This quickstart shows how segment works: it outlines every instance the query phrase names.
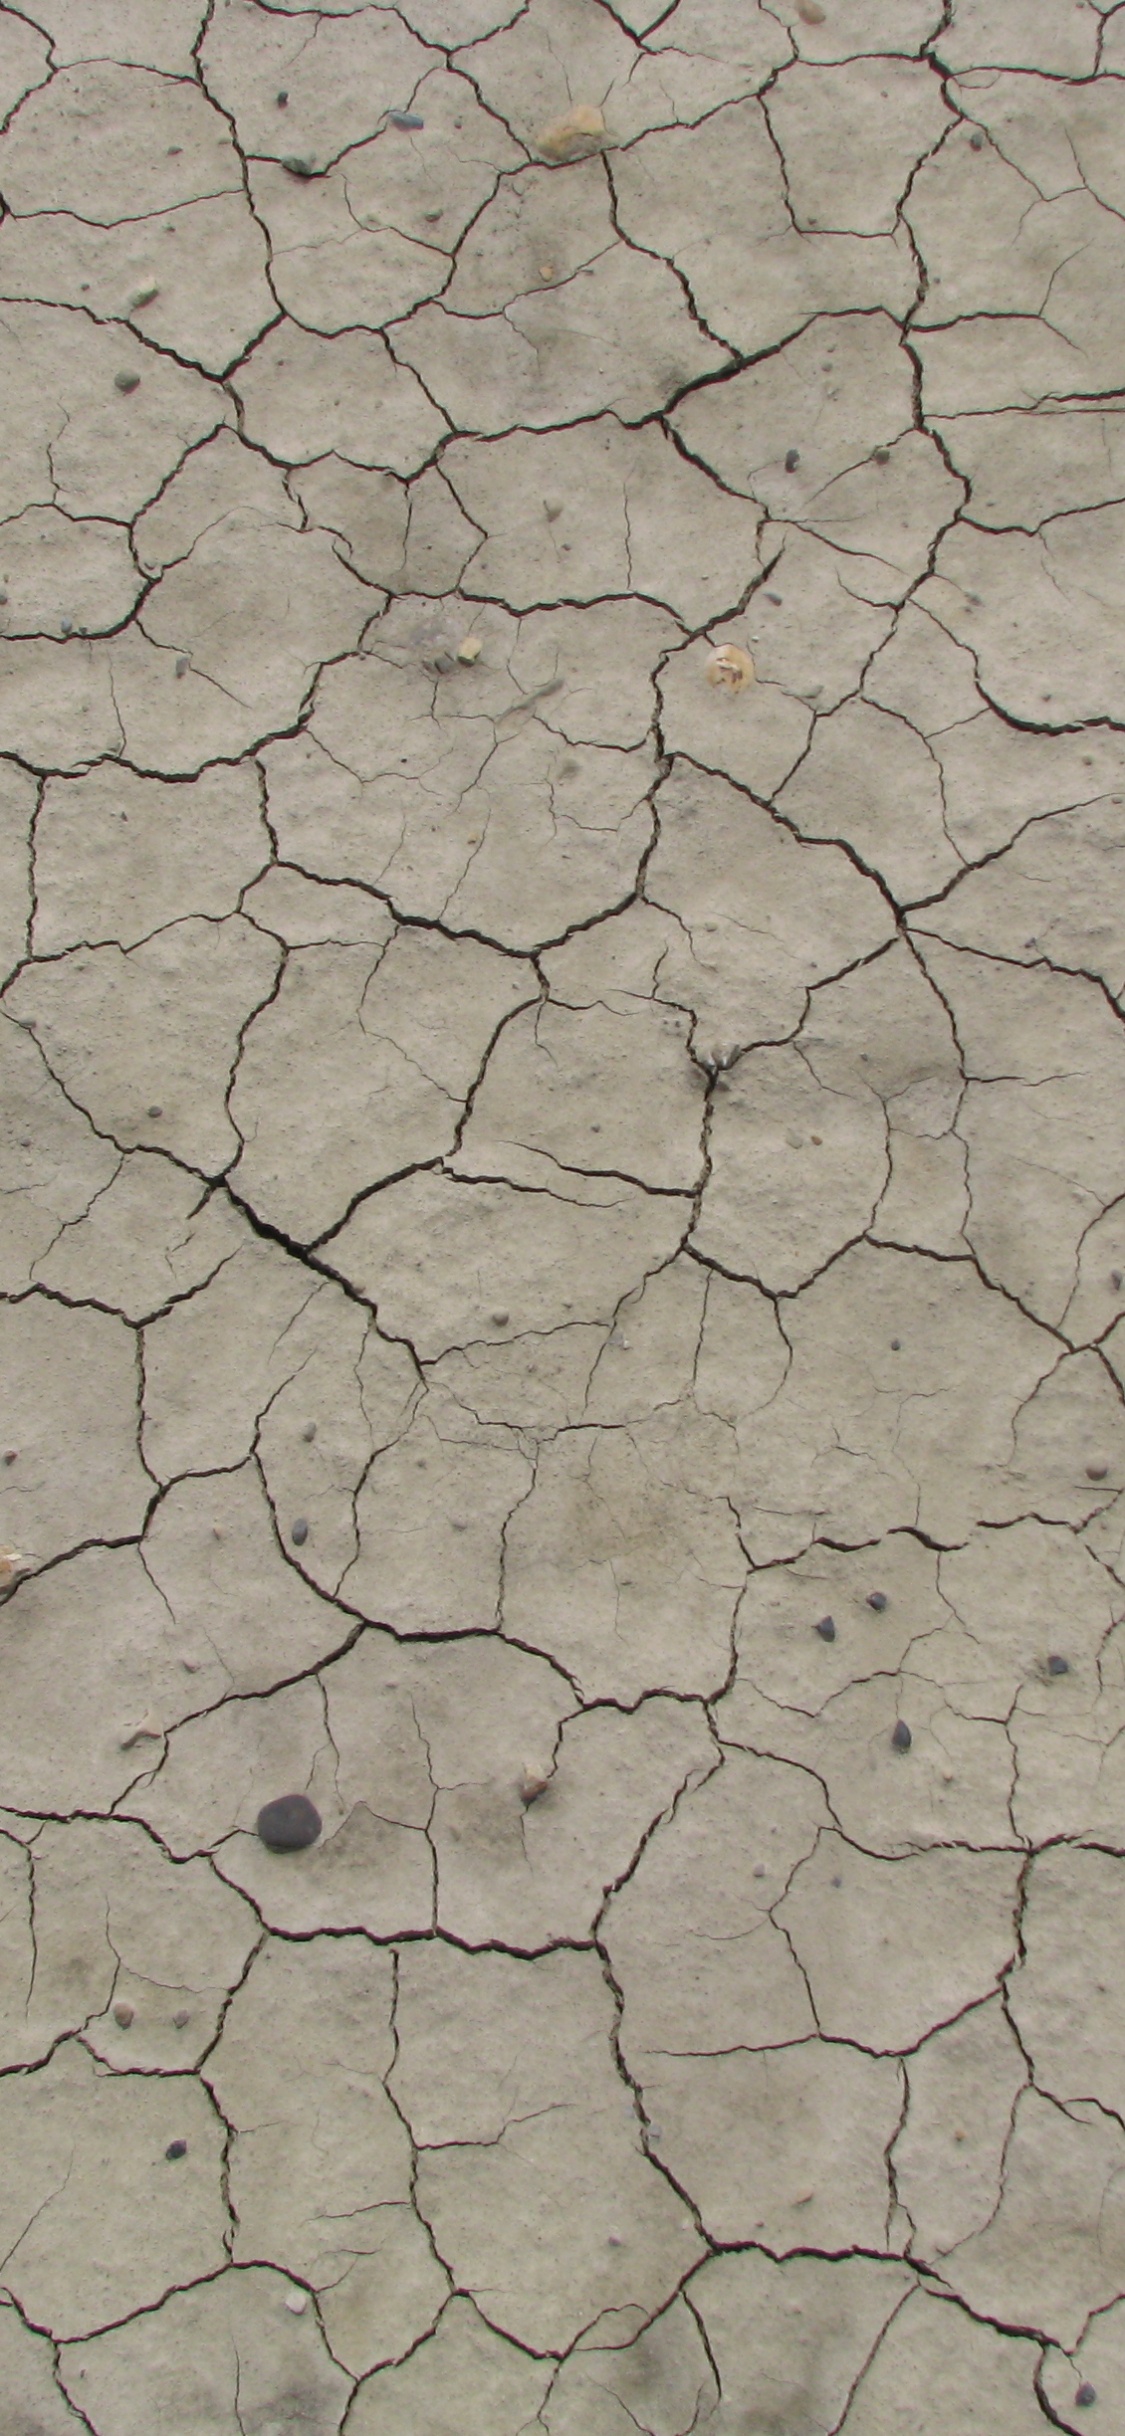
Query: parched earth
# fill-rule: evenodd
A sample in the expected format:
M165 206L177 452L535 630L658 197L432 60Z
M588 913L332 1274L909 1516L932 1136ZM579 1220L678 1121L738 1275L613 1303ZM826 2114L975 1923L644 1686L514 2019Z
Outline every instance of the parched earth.
M1125 4L1066 0L30 0L0 7L0 1167L0 1874L0 2428L21 2436L1119 2436L1125 2398ZM278 1852L257 1831L262 1805L295 1794L316 1840Z

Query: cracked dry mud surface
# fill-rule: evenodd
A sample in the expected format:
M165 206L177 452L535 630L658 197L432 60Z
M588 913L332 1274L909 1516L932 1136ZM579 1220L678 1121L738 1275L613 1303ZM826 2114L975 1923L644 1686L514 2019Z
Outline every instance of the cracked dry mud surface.
M1040 2436L1125 2422L1125 316L1125 4L1076 0L27 0L0 7L0 1164L0 1598L0 2423L13 2436ZM317 1805L320 1838L278 1854L255 1831L261 1805L297 1792ZM604 137L542 139L575 105L604 113ZM757 664L743 692L707 682L725 645Z

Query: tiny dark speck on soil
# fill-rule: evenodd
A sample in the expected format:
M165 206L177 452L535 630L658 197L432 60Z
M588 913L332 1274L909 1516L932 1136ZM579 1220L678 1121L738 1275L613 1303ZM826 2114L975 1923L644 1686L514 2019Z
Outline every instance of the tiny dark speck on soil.
M901 1340L893 1338L890 1342L890 1349L896 1351L901 1350Z
M891 1738L893 1747L900 1751L905 1751L910 1749L912 1745L912 1733L905 1721L900 1719L895 1724Z
M165 2154L166 2160L173 2161L186 2156L188 2147L186 2140L182 2139L175 2139L166 2146Z
M820 1638L826 1642L833 1642L836 1638L836 1628L834 1620L830 1615L826 1615L816 1623L815 1629Z
M800 452L795 448L791 448L787 451L784 462L786 472L792 472L796 470L800 462Z
M295 1793L278 1797L264 1805L258 1814L256 1825L260 1840L271 1850L278 1852L302 1850L313 1844L320 1834L322 1822L316 1807L305 1794Z
M1051 1676L1058 1677L1064 1676L1070 1672L1070 1661L1061 1654L1052 1653L1048 1656L1047 1665L1048 1672Z
M883 1613L889 1604L887 1594L880 1591L874 1591L867 1596L867 1604L875 1613Z
M288 105L289 95L287 90L280 90L276 96L276 105L280 108L284 108Z
M1086 2408L1092 2406L1097 2400L1097 2392L1092 2384L1085 2382L1078 2389L1075 2396L1075 2402L1078 2407Z
M970 148L977 152L983 149L984 139L983 135L979 131L975 131L970 137Z
M307 1520L302 1517L294 1521L291 1531L291 1539L294 1545L301 1546L305 1543L308 1537L309 1527Z

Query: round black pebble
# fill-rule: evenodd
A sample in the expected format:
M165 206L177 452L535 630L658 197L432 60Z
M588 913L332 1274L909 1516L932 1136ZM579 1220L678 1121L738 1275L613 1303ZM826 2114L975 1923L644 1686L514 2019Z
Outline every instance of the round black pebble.
M792 472L796 470L800 461L800 454L797 449L792 448L787 451L784 462L786 472Z
M1070 1670L1070 1664L1067 1658L1061 1654L1051 1653L1047 1659L1047 1665L1048 1673L1052 1676L1059 1677L1068 1674Z
M294 1545L301 1546L306 1542L309 1532L309 1526L306 1518L300 1517L295 1520L291 1529L291 1540Z
M186 2140L182 2139L175 2139L169 2143L165 2151L166 2160L174 2161L186 2156L188 2147Z
M867 1604L875 1613L883 1613L889 1604L887 1595L879 1590L868 1595Z
M279 1852L299 1850L311 1846L320 1835L322 1822L316 1807L305 1794L295 1793L279 1797L265 1804L259 1812L256 1823L258 1836L268 1849Z
M280 90L276 96L276 103L278 107L284 108L288 105L289 95L287 90Z
M902 1751L910 1750L912 1743L912 1733L905 1721L900 1719L895 1724L891 1738L892 1744L895 1749Z
M816 1623L815 1629L820 1638L826 1642L833 1642L836 1638L836 1627L832 1615L826 1615Z
M1075 2402L1078 2407L1084 2408L1092 2406L1097 2400L1097 2392L1094 2386L1085 2381L1078 2389L1075 2398Z

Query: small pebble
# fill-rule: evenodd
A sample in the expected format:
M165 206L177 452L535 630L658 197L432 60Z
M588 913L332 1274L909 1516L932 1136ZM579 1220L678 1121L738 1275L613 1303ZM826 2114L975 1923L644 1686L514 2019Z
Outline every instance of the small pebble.
M140 385L140 374L122 371L115 376L115 387L121 394L132 394Z
M150 1105L147 1110L147 1115L150 1120L157 1120L163 1115L163 1109L162 1104L155 1103Z
M288 91L283 89L276 94L276 106L280 108L284 108L288 106L289 96Z
M306 1542L309 1534L309 1526L306 1518L300 1517L295 1520L291 1529L291 1540L294 1545L301 1546Z
M493 1326L500 1327L506 1326L511 1318L508 1309L496 1309L490 1313L490 1322Z
M1109 1467L1106 1462L1096 1461L1087 1464L1085 1468L1087 1478L1092 1481L1101 1481L1107 1477Z
M70 619L65 618L60 621L60 628L61 634L65 637L74 632L73 623Z
M520 1797L525 1807L530 1807L547 1789L551 1781L551 1771L547 1771L534 1763L526 1762L522 1770L519 1786Z
M766 1868L764 1864L759 1863L753 1866L752 1874L753 1878L757 1880L764 1879L766 1875Z
M10 1449L5 1451L3 1459L5 1466L12 1466L18 1459L18 1450Z
M895 1724L891 1738L893 1748L904 1752L912 1747L912 1733L905 1721L900 1719Z
M983 149L984 141L984 137L979 131L975 131L970 137L970 148L977 152Z
M174 673L177 678L181 678L188 673L190 662L187 656L181 655L176 658L174 666Z
M837 1636L835 1623L831 1615L826 1615L816 1623L815 1631L824 1642L834 1642Z
M278 1852L301 1850L311 1846L320 1835L322 1823L317 1808L305 1794L295 1793L278 1797L263 1806L258 1814L256 1825L259 1838L270 1850Z
M1114 1290L1119 1292L1125 1279L1121 1270L1117 1269L1113 1269L1110 1273L1110 1281Z
M872 453L874 462L881 465L888 464L890 457L890 450L884 446L879 446Z
M1070 1672L1070 1662L1065 1656L1056 1653L1048 1654L1047 1663L1047 1672L1054 1677L1062 1677Z
M415 113L391 110L386 115L388 124L403 131L421 130L424 126L424 119Z
M464 665L473 665L479 657L482 647L481 639L471 634L464 637L457 648L456 659Z
M187 2155L188 2143L183 2139L175 2139L166 2146L165 2155L166 2159L170 2161L177 2160Z
M307 1443L311 1443L315 1440L317 1433L317 1425L315 1421L310 1421L303 1427L302 1438Z
M185 2028L189 2024L191 2017L190 2013L187 2009L181 2008L175 2012L172 2018L174 2027L179 2030Z
M299 179L311 179L315 174L314 166L311 161L299 156L284 156L281 161L281 166L291 175Z
M797 12L802 21L811 26L819 25L825 22L826 12L819 0L797 0Z
M605 143L606 125L603 113L597 105L578 104L557 121L543 130L537 139L539 149L547 158L557 162L565 162L584 157Z
M795 448L790 448L786 453L784 463L786 472L792 472L796 470L800 462L800 452Z
M1077 2407L1086 2408L1092 2406L1097 2400L1097 2390L1090 2382L1083 2382L1076 2391L1075 2402Z
M299 2289L293 2288L285 2295L285 2307L292 2314L296 2316L303 2315L307 2309L308 2299L307 2293Z
M889 1604L887 1594L880 1591L875 1591L867 1596L867 1604L875 1613L883 1613Z
M896 1351L901 1350L901 1340L893 1338L890 1342L890 1349Z
M433 224L438 222L444 217L444 212L442 208L435 208L426 211L423 215L423 218L426 223Z
M128 2000L122 1999L114 2003L112 2010L112 2016L116 2025L123 2030L130 2028L135 2018L135 2008Z
M154 284L134 294L130 310L142 310L156 300L160 293L159 285Z

